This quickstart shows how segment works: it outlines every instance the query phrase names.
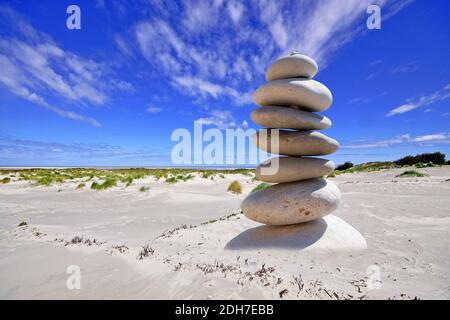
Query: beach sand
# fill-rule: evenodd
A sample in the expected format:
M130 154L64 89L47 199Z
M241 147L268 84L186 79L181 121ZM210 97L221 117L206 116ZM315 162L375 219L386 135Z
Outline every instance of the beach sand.
M249 220L239 210L240 201L259 183L244 175L227 175L225 179L208 180L198 177L193 180L170 185L150 177L136 181L127 188L119 186L104 191L76 190L77 181L48 187L36 186L21 181L0 185L0 299L7 299L234 299L450 299L450 166L419 169L430 176L420 178L396 178L405 168L371 172L343 174L331 179L338 185L343 195L343 201L334 214L306 226L268 227ZM65 271L71 264L81 268L81 290L69 290L65 284L70 275ZM232 180L240 181L244 193L237 195L225 191ZM151 187L147 192L139 192L140 186ZM26 221L28 225L17 227L21 221Z

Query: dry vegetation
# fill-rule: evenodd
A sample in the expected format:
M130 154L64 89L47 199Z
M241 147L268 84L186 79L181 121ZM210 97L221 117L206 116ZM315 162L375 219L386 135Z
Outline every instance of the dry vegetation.
M91 182L90 187L94 190L103 190L120 185L128 188L136 180L151 176L158 180L164 179L163 181L169 184L174 184L180 182L185 182L194 179L196 172L201 178L213 180L216 178L224 179L226 174L242 174L248 176L253 176L253 170L248 169L210 170L182 169L175 168L161 169L148 169L142 168L120 169L109 169L70 168L68 169L22 169L0 170L0 176L9 176L17 173L17 179L14 181L29 181L34 185L48 186L68 182L78 182L77 189L81 189L85 188L88 182ZM9 183L14 180L9 177L4 177L0 181L3 184Z

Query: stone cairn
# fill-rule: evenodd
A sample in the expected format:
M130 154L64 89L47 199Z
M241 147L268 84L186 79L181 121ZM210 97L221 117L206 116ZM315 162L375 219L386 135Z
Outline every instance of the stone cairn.
M332 94L326 86L312 79L318 70L317 63L309 57L294 52L290 55L275 61L266 72L267 83L257 89L253 96L254 102L261 106L250 113L253 122L268 129L266 135L260 131L252 138L257 147L267 152L271 152L271 136L277 137L270 129L279 129L278 152L282 157L273 158L263 162L256 169L256 176L259 180L275 184L261 190L253 192L245 198L241 206L244 214L251 219L268 225L284 225L300 223L318 219L330 213L337 208L341 197L338 188L331 182L322 177L333 172L335 167L333 162L325 159L310 157L330 154L335 152L339 146L338 142L327 136L314 130L322 130L331 127L331 122L328 118L315 113L326 110L332 104ZM279 166L276 173L265 174L267 168L276 163L277 160Z

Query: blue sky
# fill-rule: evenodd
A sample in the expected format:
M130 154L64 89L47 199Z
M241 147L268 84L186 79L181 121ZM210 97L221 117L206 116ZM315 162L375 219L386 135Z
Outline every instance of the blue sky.
M255 106L251 100L251 93L264 82L264 71L271 62L293 50L309 55L319 63L319 72L315 79L325 84L334 94L333 106L323 113L333 121L333 127L323 132L341 142L341 150L328 157L339 163L346 161L360 162L378 160L392 160L408 154L441 151L450 156L450 23L449 18L450 4L447 0L425 1L366 1L362 0L334 1L162 1L158 0L116 1L26 1L2 1L0 8L0 165L73 165L138 166L171 165L170 152L175 143L170 140L171 132L178 127L192 130L194 121L201 119L205 125L219 129L254 126L248 116ZM69 30L66 26L66 7L76 3L81 9L81 30ZM381 8L381 30L367 30L368 4L379 4Z

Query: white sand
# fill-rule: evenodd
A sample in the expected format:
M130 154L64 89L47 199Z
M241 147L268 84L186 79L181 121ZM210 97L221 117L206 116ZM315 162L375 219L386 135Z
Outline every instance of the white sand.
M105 191L75 190L76 182L49 187L34 187L24 182L14 182L0 186L0 298L82 298L202 299L213 298L301 299L382 298L450 298L450 236L450 171L450 167L419 169L431 177L419 178L395 178L403 169L366 173L341 175L334 179L343 193L343 202L335 214L306 226L291 226L284 228L266 227L245 218L238 210L240 202L256 184L250 177L228 175L226 179L209 180L201 179L170 185L148 178L137 181L129 188L117 187ZM81 269L81 290L66 289L66 267L77 264ZM228 184L236 178L244 188L243 196L226 192ZM98 244L64 244L76 236L98 241ZM143 246L148 244L155 252L140 260L136 259ZM367 274L378 268L380 272L380 282ZM17 224L25 219L29 226L18 228ZM140 186L150 186L149 192L139 192Z

